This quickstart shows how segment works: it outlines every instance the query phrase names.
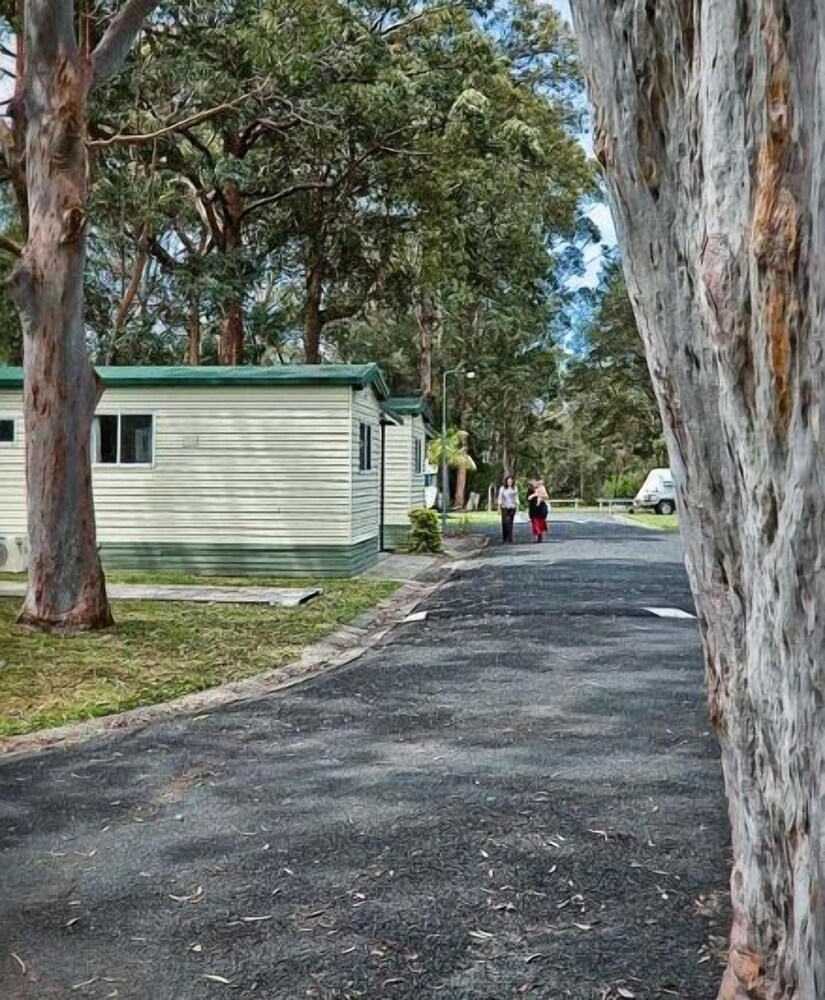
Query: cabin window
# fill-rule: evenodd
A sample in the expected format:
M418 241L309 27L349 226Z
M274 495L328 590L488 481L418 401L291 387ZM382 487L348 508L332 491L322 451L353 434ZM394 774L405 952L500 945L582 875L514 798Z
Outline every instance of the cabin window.
M421 439L417 437L413 441L413 469L415 475L421 475L423 472L423 444Z
M10 418L0 417L0 444L14 444L16 437L16 427L14 418Z
M364 472L371 471L373 467L372 460L372 425L365 423L360 423L359 428L359 471Z
M92 445L93 463L103 465L151 465L153 461L153 419L152 415L136 414L102 414L95 417L92 426Z

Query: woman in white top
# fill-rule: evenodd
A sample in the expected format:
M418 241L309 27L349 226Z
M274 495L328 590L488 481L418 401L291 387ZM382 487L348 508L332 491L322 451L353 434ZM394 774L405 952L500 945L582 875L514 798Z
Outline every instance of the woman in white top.
M518 492L514 478L508 475L499 490L498 501L501 516L502 534L503 543L513 543L514 520L519 506Z

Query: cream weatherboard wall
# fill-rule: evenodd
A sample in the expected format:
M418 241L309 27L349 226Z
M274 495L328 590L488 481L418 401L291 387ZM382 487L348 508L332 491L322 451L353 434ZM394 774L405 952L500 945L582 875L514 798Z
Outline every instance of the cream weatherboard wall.
M0 535L24 536L27 531L26 496L25 481L25 451L23 425L19 393L0 390L0 420L13 419L15 424L15 438L13 442L0 442Z
M111 568L182 569L205 572L350 575L367 567L378 555L380 404L371 386L355 392L351 385L227 385L173 386L147 384L106 389L97 414L152 414L154 435L152 465L94 465L93 476L98 538L105 564ZM0 411L15 414L20 433L14 445L0 445L0 535L25 532L24 450L19 393L0 392ZM358 472L358 424L364 419L374 425L374 472Z
M372 562L378 554L379 538L381 475L381 412L380 403L373 391L368 388L351 393L351 431L352 435L351 484L351 537L353 545L360 546L358 554ZM369 427L369 448L368 469L361 469L361 426Z
M389 425L386 430L385 542L386 547L396 546L403 543L410 529L409 510L425 505L425 489L424 466L426 460L426 438L423 418L418 415L406 415L400 425ZM419 444L422 464L420 470L415 470L414 461L416 440Z

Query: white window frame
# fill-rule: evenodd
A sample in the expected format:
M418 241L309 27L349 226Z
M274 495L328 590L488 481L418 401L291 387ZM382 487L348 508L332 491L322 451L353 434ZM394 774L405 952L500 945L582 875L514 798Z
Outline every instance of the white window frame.
M13 426L13 437L12 441L0 441L0 448L14 448L18 446L20 437L18 423L18 417L12 414L0 412L0 421L5 422L11 422Z
M373 438L373 424L365 420L359 420L358 443L358 469L360 475L368 475L376 472L374 461ZM368 466L364 467L361 460L361 436L363 427L367 430L367 454Z
M157 462L157 417L155 412L151 410L122 410L112 411L108 410L94 413L90 443L91 461L94 469L113 469L126 470L133 469L142 470L155 469ZM152 421L151 446L152 462L130 463L121 463L121 417L150 417ZM117 417L117 462L99 462L95 460L94 433L94 420L101 417Z

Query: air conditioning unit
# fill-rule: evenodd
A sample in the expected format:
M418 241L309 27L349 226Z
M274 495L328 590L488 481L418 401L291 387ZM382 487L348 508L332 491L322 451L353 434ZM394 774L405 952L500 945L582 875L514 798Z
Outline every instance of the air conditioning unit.
M26 572L28 559L28 538L19 536L0 536L0 572L17 573Z

